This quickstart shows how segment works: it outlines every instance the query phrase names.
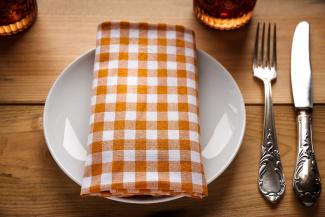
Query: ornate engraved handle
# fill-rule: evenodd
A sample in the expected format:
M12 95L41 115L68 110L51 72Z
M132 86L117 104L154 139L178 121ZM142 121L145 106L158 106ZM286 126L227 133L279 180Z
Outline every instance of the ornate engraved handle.
M264 130L262 148L261 153L261 157L259 166L258 183L259 189L262 194L271 202L275 203L280 199L284 192L285 188L285 183L277 142L275 127L272 108L272 102L271 83L268 81L264 81L265 93L265 99L264 122Z
M319 196L321 192L321 182L316 160L314 153L312 142L312 134L311 115L310 111L304 110L306 111L300 111L298 115L298 130L299 138L297 159L293 182L293 188L299 200L306 206L310 207L315 203Z

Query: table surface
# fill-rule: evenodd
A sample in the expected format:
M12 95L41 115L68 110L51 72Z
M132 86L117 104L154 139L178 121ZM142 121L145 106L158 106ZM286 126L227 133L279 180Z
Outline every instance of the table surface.
M290 57L292 36L297 23L302 20L310 21L311 28L311 60L313 72L313 94L315 103L313 117L313 140L321 176L325 180L325 112L325 0L275 0L271 1L261 0L257 2L253 19L247 26L235 31L218 31L210 29L198 23L193 14L191 0L167 0L161 1L132 0L97 0L93 1L81 0L38 0L39 14L36 22L30 30L16 37L0 39L0 216L192 216L325 216L325 193L321 194L318 202L313 208L305 208L296 200L291 186L296 154L297 134L295 112L292 103L290 80ZM51 157L44 140L42 124L43 105L48 92L55 79L70 62L95 46L95 35L97 24L106 20L116 20L162 22L185 25L195 30L197 38L197 47L204 50L213 56L227 68L238 84L243 94L246 103L247 121L245 136L239 153L231 165L219 178L209 185L209 196L202 200L180 199L176 201L154 205L130 205L99 198L80 198L79 194L80 188L62 172ZM284 197L278 205L271 205L259 194L256 182L263 123L263 91L261 82L253 79L251 69L252 53L256 26L258 21L273 22L277 23L278 37L278 78L273 87L277 133L287 185Z

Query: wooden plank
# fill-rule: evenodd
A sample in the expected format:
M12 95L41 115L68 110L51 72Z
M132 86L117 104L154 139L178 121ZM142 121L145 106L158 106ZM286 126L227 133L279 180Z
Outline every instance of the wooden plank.
M80 216L209 216L235 216L325 216L325 193L321 195L317 205L309 209L303 207L294 196L291 186L292 176L295 164L297 136L294 109L290 106L275 106L276 124L281 155L287 184L285 196L277 206L271 205L263 199L258 190L256 181L262 129L263 110L262 106L247 106L247 127L243 143L239 153L234 161L230 166L219 178L209 185L209 196L203 200L180 199L176 201L150 206L124 204L100 198L80 198L79 193L80 187L72 181L61 171L52 158L44 141L42 129L42 106L10 106L0 106L0 215L8 217L13 216L63 216L67 217ZM325 105L315 107L313 116L314 142L320 172L323 178L325 173L325 150L322 146L325 142Z
M0 103L43 103L51 85L63 69L72 61L87 50L94 48L96 27L101 22L107 20L119 20L157 22L163 22L173 24L181 24L194 29L197 37L197 47L206 51L222 63L230 72L238 83L243 93L246 103L263 103L262 86L260 82L252 78L251 67L252 51L256 25L258 21L269 21L277 23L278 31L278 79L274 86L274 103L291 103L290 76L290 57L292 36L296 24L303 19L311 22L311 42L314 89L314 98L316 103L325 103L324 73L325 69L325 63L322 59L325 55L325 5L323 1L307 0L298 1L292 0L285 1L279 0L270 1L259 0L256 7L254 18L250 24L236 31L218 31L210 29L198 23L192 12L192 0L176 0L154 1L136 0L132 1L122 0L112 0L108 1L98 0L91 1L81 0L66 1L62 0L39 0L39 15L36 23L30 30L18 37L4 39L0 38Z

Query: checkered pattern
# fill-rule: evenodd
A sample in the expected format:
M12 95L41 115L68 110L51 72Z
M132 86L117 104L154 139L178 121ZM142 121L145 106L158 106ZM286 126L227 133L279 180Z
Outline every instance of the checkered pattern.
M97 34L97 44L94 71L93 92L91 103L92 109L88 147L81 193L82 195L113 196L123 197L137 195L183 195L191 197L201 198L207 194L207 189L201 157L198 115L198 99L195 43L193 31L180 26L176 26L161 24L155 25L143 23L109 22L100 25Z

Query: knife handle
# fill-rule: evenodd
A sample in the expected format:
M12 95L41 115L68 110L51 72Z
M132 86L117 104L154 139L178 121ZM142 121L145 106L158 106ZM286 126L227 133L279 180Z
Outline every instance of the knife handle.
M298 148L296 165L294 174L293 183L293 188L295 193L298 198L305 206L309 207L313 205L317 200L321 192L321 182L316 160L313 147L312 140L312 125L311 110L300 110L298 116L298 137L299 135L298 144Z

